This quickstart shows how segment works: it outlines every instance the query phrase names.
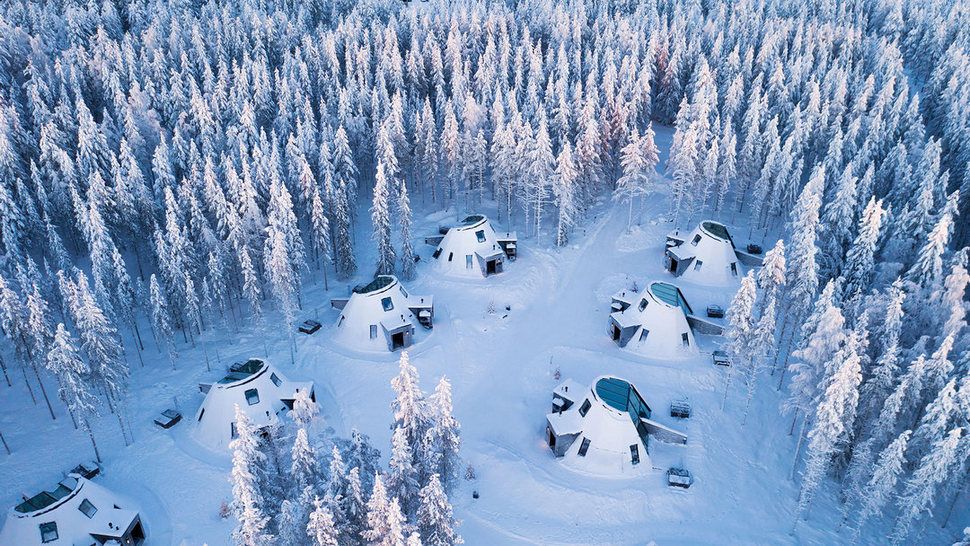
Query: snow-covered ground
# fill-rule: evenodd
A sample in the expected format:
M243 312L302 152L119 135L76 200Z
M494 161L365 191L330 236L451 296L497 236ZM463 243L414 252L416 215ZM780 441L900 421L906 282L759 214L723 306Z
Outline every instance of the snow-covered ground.
M736 377L726 391L730 370L711 365L710 353L722 339L699 335L700 355L691 359L666 362L643 358L617 348L605 333L612 292L654 279L673 280L662 268L664 236L672 225L659 219L667 207L665 196L657 194L644 205L643 222L628 232L626 206L603 201L593 206L588 220L565 249L550 249L551 229L538 246L534 238L520 240L518 260L507 265L505 273L485 279L445 279L436 275L429 263L433 247L421 245L417 278L407 284L409 291L434 295L437 306L434 331L410 348L411 360L421 373L423 389L430 391L438 377L446 374L453 384L455 413L462 424L464 460L475 468L477 480L462 481L451 498L467 544L834 544L846 541L838 532L837 500L821 493L808 520L791 534L797 487L788 477L794 445L789 418L780 413L777 375L764 377L745 423L740 422L745 398ZM114 418L101 417L96 430L106 472L96 480L139 504L151 544L227 544L232 521L219 518L220 504L230 498L229 455L200 446L189 434L202 397L196 383L217 379L229 363L251 356L266 357L296 381L313 379L327 429L318 433L346 436L354 426L367 433L386 458L389 451L391 379L397 372L397 353L356 353L331 342L338 313L329 306L329 297L345 297L351 283L331 283L329 292L314 278L304 293L304 316L325 324L315 335L298 337L295 363L291 364L287 338L272 313L258 326L246 326L239 335L211 329L195 347L181 347L176 371L152 346L145 353L145 369L129 354L133 369L130 415L136 442L125 448ZM603 373L633 381L654 411L654 418L689 435L686 447L650 442L653 471L645 478L607 479L579 474L560 465L544 442L544 427L557 372L584 385ZM42 403L33 406L21 380L0 395L0 427L14 453L0 458L0 504L6 507L60 480L61 471L93 456L87 437L74 430L62 409L52 424ZM695 310L714 302L726 306L731 293L679 283ZM667 488L664 471L671 465L692 470L696 482L688 491ZM185 415L183 422L166 432L151 425L153 414L173 405ZM463 216L430 212L415 224L416 235L435 234L437 225ZM694 415L684 422L669 417L669 403L687 399ZM932 524L919 540L939 544L944 535ZM366 217L361 217L358 237L368 237ZM360 256L361 270L370 270L372 256ZM494 204L481 211L496 218ZM862 541L881 544L878 534Z

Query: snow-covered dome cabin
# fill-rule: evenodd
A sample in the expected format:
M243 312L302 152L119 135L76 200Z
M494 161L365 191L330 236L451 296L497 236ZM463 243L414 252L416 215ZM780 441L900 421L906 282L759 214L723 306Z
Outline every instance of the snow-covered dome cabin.
M669 358L689 356L697 353L696 339L688 317L693 317L693 311L679 288L672 284L653 280L640 294L630 290L621 291L612 296L611 312L608 323L608 334L621 347L650 357Z
M553 395L552 413L547 414L546 441L555 455L562 458L564 464L576 470L596 475L621 477L642 475L651 472L648 435L652 435L665 442L685 444L687 439L684 434L651 420L651 409L635 386L627 381L613 376L600 376L587 389L569 378L554 390Z
M224 447L236 436L235 409L237 405L250 419L257 428L262 428L278 423L280 416L291 409L298 393L306 392L311 400L316 402L313 382L292 382L279 370L261 359L250 359L230 366L226 375L214 384L200 384L200 389L206 396L196 416L196 435L203 442L209 445Z
M70 474L51 491L43 491L10 509L0 536L0 544L21 546L62 545L101 545L112 540L126 546L136 546L145 543L146 536L138 511L131 509L130 505L107 489L76 474Z
M368 284L355 287L349 298L331 299L331 305L341 311L337 324L335 339L344 344L362 350L384 349L392 351L410 346L414 342L416 325L428 330L433 328L434 309L432 296L410 294L395 276L380 275Z
M433 256L436 260L437 268L445 274L458 276L483 277L503 272L505 259L515 260L517 251L517 236L515 232L496 232L486 216L479 214L474 214L467 217L458 225L446 229L443 236L429 237L426 241L437 246Z
M667 236L664 264L665 269L674 275L701 285L714 286L724 286L739 285L743 275L741 258L727 229L723 224L708 220L702 222L692 231L685 236L678 231L671 232Z

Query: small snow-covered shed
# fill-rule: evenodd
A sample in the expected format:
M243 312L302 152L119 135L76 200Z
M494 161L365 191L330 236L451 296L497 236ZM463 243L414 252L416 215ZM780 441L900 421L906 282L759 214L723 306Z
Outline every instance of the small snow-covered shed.
M678 231L668 233L664 264L665 269L674 275L698 284L712 286L730 286L740 284L740 279L743 275L741 259L728 230L723 224L708 220L702 222L693 230L685 236Z
M647 356L661 358L671 358L689 356L697 353L696 340L687 316L692 316L693 312L682 292L676 285L653 280L640 294L629 290L619 292L612 297L611 312L608 323L608 334L621 347Z
M651 471L648 436L652 434L662 441L681 444L686 443L686 435L651 420L651 409L634 385L623 379L611 376L601 376L588 388L582 388L575 382L568 379L554 391L552 412L547 415L546 440L552 452L571 468L597 475L622 477L641 475Z
M505 259L514 260L517 254L517 236L515 232L496 232L486 216L479 214L474 214L465 218L459 225L448 228L443 237L427 238L428 243L438 243L433 256L436 260L436 267L445 274L459 276L486 277L503 271Z
M261 359L251 359L231 366L225 376L214 384L201 384L200 389L207 394L196 416L195 434L203 443L225 448L236 435L235 410L237 404L258 429L279 423L279 416L291 409L298 392L307 392L311 400L316 402L313 382L292 382L279 370Z
M337 324L335 339L347 345L361 349L386 349L392 351L410 346L414 342L416 325L428 330L433 329L434 309L432 296L410 294L395 276L381 274L368 284L355 287L349 298L331 299L331 305L341 311Z
M70 474L51 491L43 491L25 500L9 510L3 529L0 533L0 544L21 546L60 545L100 545L110 541L116 541L123 545L142 545L147 537L138 511L109 490L77 474Z

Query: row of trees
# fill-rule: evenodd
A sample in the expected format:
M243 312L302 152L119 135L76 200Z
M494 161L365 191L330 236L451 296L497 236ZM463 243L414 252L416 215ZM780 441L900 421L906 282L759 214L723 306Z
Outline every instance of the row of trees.
M311 544L322 546L373 545L387 546L418 545L451 546L462 543L448 496L458 478L460 426L452 414L451 385L442 376L433 394L427 397L420 390L418 374L406 352L401 355L399 373L391 382L396 395L391 407L393 417L390 458L386 470L380 467L380 452L371 446L366 436L354 430L350 441L338 439L332 442L329 453L310 440L319 408L302 392L294 403L292 428L275 427L258 431L243 411L236 408L237 437L231 442L233 501L230 508L238 523L233 532L233 543L246 546Z

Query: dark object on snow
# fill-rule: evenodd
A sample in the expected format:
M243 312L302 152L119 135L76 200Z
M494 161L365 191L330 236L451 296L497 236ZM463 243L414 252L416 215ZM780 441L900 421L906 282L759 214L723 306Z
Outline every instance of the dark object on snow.
M690 418L691 414L691 407L689 403L682 401L676 401L671 403L670 408L670 416L672 417L684 419Z
M299 328L299 332L306 334L313 334L321 328L321 324L317 321L307 319L309 320L304 321Z
M477 490L475 490L474 492L473 490L473 495L472 495L474 499L478 499L479 498L479 494Z
M746 248L748 253L751 254L757 254L755 255L761 254L763 250L761 246L757 244L751 243L749 243Z
M726 366L731 366L731 361L726 352L722 350L714 350L712 356L712 360L715 365Z
M723 318L725 314L724 309L718 305L709 305L706 310L707 316L711 318Z
M173 409L166 409L156 416L154 420L155 424L164 429L170 428L182 420L182 415L177 411Z
M693 478L689 470L675 467L671 467L667 472L667 478L668 486L674 487L678 487L686 489L690 487L693 482Z
M511 310L511 306L510 305L506 305L505 309L507 310L505 311L509 311Z
M416 254L414 254L413 258L415 263L417 263L421 261L421 259L420 255Z
M93 461L89 461L77 465L66 474L77 474L86 479L91 479L101 473L101 468L99 464Z

